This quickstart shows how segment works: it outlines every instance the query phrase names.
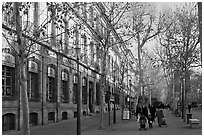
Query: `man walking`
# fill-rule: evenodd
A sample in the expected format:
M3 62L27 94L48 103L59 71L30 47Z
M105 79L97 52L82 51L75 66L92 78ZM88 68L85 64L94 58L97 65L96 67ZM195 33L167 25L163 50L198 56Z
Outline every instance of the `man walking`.
M149 110L154 122L155 122L155 117L156 109L153 104L152 104L149 109Z
M188 110L190 114L191 108L191 104L189 102L188 106Z

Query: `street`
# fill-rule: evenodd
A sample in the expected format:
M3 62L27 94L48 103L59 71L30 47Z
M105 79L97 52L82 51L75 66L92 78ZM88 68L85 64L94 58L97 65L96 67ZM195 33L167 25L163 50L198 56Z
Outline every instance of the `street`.
M91 116L82 117L82 132L81 130L82 135L201 135L202 133L202 111L201 109L199 110L192 110L193 118L196 118L200 120L199 127L197 128L190 128L188 124L184 123L182 119L180 117L176 117L168 110L164 110L164 112L167 122L167 127L164 126L160 127L156 124L158 123L153 123L153 128L151 129L148 128L147 131L141 130L140 132L139 128L139 125L133 117L131 120L121 120L121 111L117 111L117 119L116 124L113 124L113 120L112 111L111 114L110 125L109 127L108 114L107 112L104 116L104 129L99 130L99 121L100 115L98 114ZM76 119L71 119L69 120L63 121L56 123L52 123L45 126L41 126L33 127L31 129L31 135L76 135ZM22 134L19 132L14 132L6 133L8 134Z

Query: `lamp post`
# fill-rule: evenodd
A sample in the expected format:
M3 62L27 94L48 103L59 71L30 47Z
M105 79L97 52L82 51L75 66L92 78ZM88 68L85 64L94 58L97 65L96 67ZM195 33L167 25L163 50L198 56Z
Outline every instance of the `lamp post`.
M79 61L80 47L77 46L75 49L76 50L77 60L77 75L78 79L77 84L77 135L81 135L81 99L80 84L81 84L80 79L79 65Z
M115 87L116 89L115 82L115 69L114 71L114 105L113 118L113 123L116 123L116 94Z
M119 91L120 89L120 95L121 101L120 99L121 109L121 115L122 113L121 118L123 121L124 110L123 112L124 108L124 98L123 87L121 83L120 87Z
M107 91L108 95L108 114L109 118L108 116L109 125L110 127L110 92L109 83L108 86L108 91L107 89L108 93Z
M131 85L131 80L129 80L129 85L130 89L129 94L129 108L130 118L131 116L131 100L130 96L131 92L131 87L132 83Z

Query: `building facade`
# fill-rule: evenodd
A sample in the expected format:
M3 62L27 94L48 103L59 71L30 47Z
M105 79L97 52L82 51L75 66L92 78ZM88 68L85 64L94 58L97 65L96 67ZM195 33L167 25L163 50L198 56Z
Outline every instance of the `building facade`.
M29 121L31 126L45 125L51 122L56 122L76 117L77 109L77 87L78 83L76 53L74 49L76 45L80 45L81 52L79 69L81 82L81 92L82 104L81 113L85 116L91 113L99 113L100 97L100 61L102 60L100 56L100 45L93 37L91 32L85 23L75 17L77 22L71 21L69 17L73 16L72 14L66 15L63 21L64 26L58 29L51 17L59 13L56 8L50 9L48 8L49 4L36 2L34 3L30 3L28 13L22 16L22 22L30 22L22 25L23 28L26 28L24 34L35 38L35 30L38 30L39 26L46 26L44 30L40 33L38 37L43 38L47 37L47 41L40 41L34 44L24 37L30 48L30 53L27 59L27 94L29 106ZM10 29L15 29L16 25L11 23L15 13L7 14L8 10L3 10L3 32L5 35L2 39L2 121L3 131L20 130L22 126L22 106L20 98L21 94L20 90L18 58L15 40L16 40L15 34L9 36ZM110 53L107 59L109 72L107 74L106 91L104 92L105 100L104 112L105 111L113 110L113 104L115 100L117 110L118 110L123 99L119 96L123 95L120 86L114 83L119 83L120 77L119 71L120 61L122 58L122 54L117 54L122 49L116 49L118 50L108 52ZM105 35L106 22L96 18L99 13L94 7L92 3L88 5L84 3L76 10L82 12L83 19L86 19L87 23L100 32ZM112 35L112 42L116 38ZM43 22L45 17L48 23ZM47 48L51 46L51 50ZM30 29L27 29L29 25ZM48 45L47 47L42 45ZM13 6L11 2L11 7ZM68 33L73 33L69 35Z

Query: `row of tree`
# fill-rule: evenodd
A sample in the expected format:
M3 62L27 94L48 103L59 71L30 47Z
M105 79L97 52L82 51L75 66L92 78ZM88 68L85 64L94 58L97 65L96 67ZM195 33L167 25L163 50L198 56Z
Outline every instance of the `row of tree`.
M158 40L161 46L154 52L158 55L159 62L163 69L167 79L168 88L173 81L175 74L179 74L179 80L182 86L182 91L178 91L182 94L182 114L184 121L186 120L185 116L186 100L186 95L190 92L191 86L190 78L194 72L194 68L201 68L201 56L202 52L201 47L201 43L202 39L200 39L201 33L199 30L200 23L199 16L200 12L198 12L198 3L185 3L183 6L177 7L175 11L169 11L169 17L171 18L171 22L166 21L166 24L171 24L170 28L166 32L159 36L159 40ZM171 92L173 92L173 88L171 88Z
M67 19L76 22L77 26L73 27L69 27L69 30L65 29L59 34L65 34L65 37L71 37L71 31L76 36L78 35L77 30L79 29L83 29L87 32L89 36L93 37L95 41L99 43L100 55L100 72L101 76L100 81L100 110L101 118L99 127L103 128L103 105L105 87L107 72L107 58L109 51L117 45L131 45L132 48L137 48L137 60L135 64L137 64L136 68L139 72L138 91L140 93L141 92L144 98L144 86L148 83L145 83L144 76L145 70L142 55L144 55L143 48L151 39L158 39L161 46L156 52L157 59L150 57L152 62L156 62L163 67L164 73L168 79L166 79L168 84L171 79L170 77L174 70L180 70L182 75L182 79L185 79L184 88L187 92L189 84L188 82L189 75L189 71L192 67L200 65L201 57L201 51L198 47L201 40L199 37L202 33L199 33L199 21L198 16L197 3L186 3L177 8L175 12L171 11L157 12L155 3L119 3L110 2L100 3L68 3L66 2L56 3L47 3L48 8L51 13L48 20L42 24L38 25L37 20L34 23L34 28L33 35L29 36L25 35L28 31L28 28L23 27L21 20L23 16L27 14L30 9L30 3L3 3L3 12L15 15L15 25L13 29L9 28L4 24L2 24L3 28L13 33L16 37L15 41L18 43L17 48L10 44L11 48L15 50L18 57L19 65L19 77L21 97L21 102L23 106L23 130L24 134L30 134L28 115L29 114L27 92L27 79L26 71L27 61L29 58L29 54L34 53L29 49L37 42L42 46L63 56L68 58L67 53L60 53L52 47L46 45L44 42L51 39L51 43L54 43L55 47L56 47L62 44L55 43L54 39L61 35L53 33L49 35L45 36L46 25L50 23L53 24L51 28L64 28L63 23L66 24ZM106 24L104 31L99 31L98 27L94 27L94 23L87 22L87 15L79 13L81 7L85 7L88 5L94 5L100 16ZM124 77L124 64L127 60L124 58L120 65L121 73L120 75L122 78L120 83L123 83ZM90 18L94 18L96 24L104 24L96 19L94 15L90 15ZM64 40L65 49L69 50L68 43ZM125 58L127 57L128 52L122 49ZM10 39L7 35L3 32L3 37ZM26 39L30 39L31 43L25 43ZM115 40L110 42L111 37L115 37ZM85 30L81 25L82 23L86 28ZM76 37L75 39L75 44L78 44ZM35 3L35 8L37 8L38 3ZM63 43L59 37L59 42ZM119 46L119 48L124 48L123 46Z

